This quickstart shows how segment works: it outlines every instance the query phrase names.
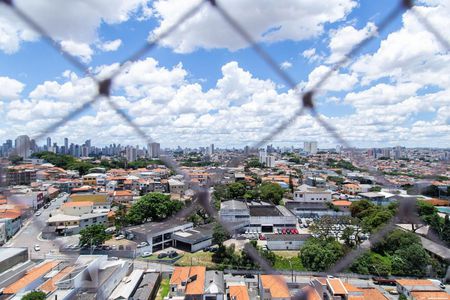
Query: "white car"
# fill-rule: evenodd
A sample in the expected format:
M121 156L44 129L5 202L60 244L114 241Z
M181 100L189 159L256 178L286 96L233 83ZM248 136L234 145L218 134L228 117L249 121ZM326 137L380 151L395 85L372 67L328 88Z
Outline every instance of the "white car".
M147 246L149 244L146 242L142 242L136 246L138 247L136 248L139 248Z
M41 215L41 211L37 211L35 214L35 216L40 216Z
M142 257L148 257L152 255L152 253L150 252L143 252L141 256Z
M120 240L125 239L125 236L124 235L120 235L116 237L115 236L115 240Z
M39 245L35 245L34 248L35 251L40 251L40 246Z

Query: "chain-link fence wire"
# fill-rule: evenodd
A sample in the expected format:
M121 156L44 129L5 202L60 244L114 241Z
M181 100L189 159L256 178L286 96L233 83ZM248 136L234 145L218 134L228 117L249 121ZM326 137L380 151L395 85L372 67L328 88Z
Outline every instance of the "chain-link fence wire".
M448 42L439 30L415 8L411 0L400 0L395 8L387 14L377 26L377 30L352 47L350 51L339 61L331 67L327 73L307 91L300 91L296 82L288 73L281 69L276 61L260 44L256 42L240 22L217 1L213 0L202 0L185 13L171 26L151 40L147 42L127 59L123 61L117 69L105 79L100 79L90 72L90 68L68 52L56 41L52 39L48 32L18 7L10 0L0 0L7 6L23 21L42 36L43 40L55 49L77 69L93 79L98 87L97 93L93 98L59 120L39 132L34 138L38 140L61 127L88 109L100 99L104 99L126 124L131 127L140 138L148 144L154 141L143 129L138 126L130 116L115 103L111 97L111 87L115 78L131 63L142 57L160 43L162 39L170 35L208 4L210 9L215 9L233 31L246 41L260 58L282 79L287 86L295 92L299 101L292 116L281 122L274 130L254 144L252 148L258 149L266 144L292 125L299 117L309 112L322 127L341 145L348 149L352 149L347 141L337 129L320 115L315 106L315 98L320 92L324 85L340 68L345 66L365 46L406 10L410 10L417 19L436 39L446 50L450 49ZM184 171L172 157L168 156L160 157L165 164L178 173L183 175L186 183L196 191L192 203L172 218L186 217L200 206L231 234L233 231L232 224L224 221L220 217L211 200L210 188L215 182L203 186L191 180L188 172ZM382 229L373 234L367 244L351 252L329 270L328 274L334 274L347 268L357 256L368 249L373 244L378 242L394 228L396 224L405 220L421 223L417 215L415 201L400 201L398 212ZM270 275L279 273L265 260L251 244L245 244L245 252L260 265L262 270ZM369 173L374 174L379 182L388 182L378 170L369 170ZM307 293L296 294L296 299L306 299ZM247 157L243 156L234 163L242 163ZM352 151L352 158L356 161L360 160ZM280 280L285 280L280 275Z

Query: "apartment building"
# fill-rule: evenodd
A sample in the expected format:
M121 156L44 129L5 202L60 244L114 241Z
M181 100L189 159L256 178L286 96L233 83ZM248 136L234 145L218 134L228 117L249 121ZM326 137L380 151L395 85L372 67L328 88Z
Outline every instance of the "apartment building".
M10 185L30 185L31 183L36 181L36 174L37 170L35 169L29 169L13 168L9 168L8 167L6 176L7 184Z

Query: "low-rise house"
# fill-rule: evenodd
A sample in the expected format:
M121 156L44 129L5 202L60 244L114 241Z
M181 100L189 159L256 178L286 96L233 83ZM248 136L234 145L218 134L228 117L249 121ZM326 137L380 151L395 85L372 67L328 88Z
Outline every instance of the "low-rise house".
M100 173L91 173L83 176L82 175L82 179L83 185L96 186L104 186L106 183L106 174Z
M362 192L360 185L356 183L344 183L342 187L344 193L352 195L357 195L357 194Z
M193 266L189 267L175 267L170 280L170 286L169 297L183 297L187 300L192 300L196 299L201 300L223 300L225 295L225 288L223 272L219 271L206 271L206 267L202 266Z
M238 300L250 300L250 299L247 287L244 283L244 285L233 285L229 287L228 292L229 299Z
M112 292L116 287L132 270L132 262L124 260L109 260L107 255L80 255L73 266L74 269L56 283L57 289L54 293L49 295L49 299L56 298L52 295L63 295L57 300L65 300L74 299L74 293L83 295L84 299L108 299Z
M38 284L43 281L43 277L59 265L60 261L51 260L47 260L27 271L20 279L9 285L3 289L3 294L8 295L13 295L21 292L25 292L33 290L36 286L36 282Z
M108 300L114 300L131 299L132 294L135 292L142 277L145 271L138 269L134 270L133 270L129 276L124 277L122 281L118 284L109 297Z
M341 211L350 213L350 207L352 203L351 201L343 200L337 200L330 203L334 204L332 205Z
M386 193L378 192L368 192L366 193L359 193L359 196L363 197L363 198L368 200L377 205L387 205L392 202L393 198L394 195L390 194L386 195Z
M280 275L260 275L260 296L262 300L269 300L274 299L283 300L287 300L291 299L291 296L288 287L284 278Z
M5 227L6 238L8 239L10 238L20 230L22 223L22 218L21 220L22 215L21 211L17 209L1 209L0 212L0 223L3 223Z
M4 245L6 243L7 239L6 228L6 224L2 222L0 222L0 246Z
M332 192L323 188L318 188L304 184L304 185L299 186L294 192L294 201L296 201L305 203L309 202L330 202L331 200Z
M111 202L121 204L128 204L132 203L133 199L133 192L130 190L118 190L112 192L110 197L111 201Z
M148 272L143 274L143 276L135 292L133 293L132 298L134 300L151 300L155 299L161 282L161 274L157 272Z
M405 296L409 299L414 299L414 292L416 296L422 295L423 299L426 293L431 293L440 292L443 290L439 286L430 280L426 279L400 279L396 281L397 285L397 291Z
M168 179L169 191L172 194L183 195L186 190L186 186L184 182L171 178L172 179Z

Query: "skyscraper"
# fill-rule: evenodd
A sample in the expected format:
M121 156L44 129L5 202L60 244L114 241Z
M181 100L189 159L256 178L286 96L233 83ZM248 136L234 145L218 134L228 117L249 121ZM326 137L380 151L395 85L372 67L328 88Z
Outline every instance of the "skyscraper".
M48 151L52 151L50 150L52 146L51 140L51 137L47 137L46 143L47 149Z
M24 158L28 158L30 156L31 152L31 145L30 138L26 135L20 135L22 136L18 136L15 140L15 150L16 154Z
M64 154L67 154L68 152L69 146L69 142L68 138L64 138L64 142L65 152Z
M153 143L149 143L148 146L148 154L149 158L158 158L160 155L160 144L155 142Z
M137 150L136 148L131 146L127 146L126 149L126 158L128 162L131 162L136 161L137 157Z
M317 152L317 142L315 141L305 141L304 144L304 151L310 154L316 154Z

